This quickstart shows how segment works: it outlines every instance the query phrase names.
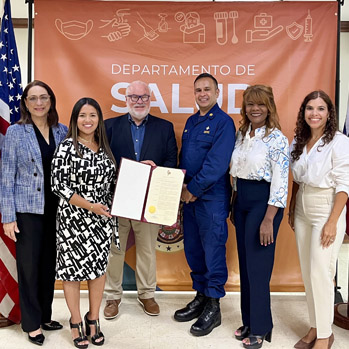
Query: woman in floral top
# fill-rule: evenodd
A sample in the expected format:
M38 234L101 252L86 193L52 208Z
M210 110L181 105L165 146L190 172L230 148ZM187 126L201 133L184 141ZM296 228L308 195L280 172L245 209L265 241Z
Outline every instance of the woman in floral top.
M245 348L261 348L265 339L270 342L273 325L270 304L270 292L269 285L274 262L275 242L286 204L288 188L289 157L288 152L288 141L281 131L271 86L255 85L247 88L243 96L243 103L241 111L242 119L231 161L231 168L230 173L233 178L234 187L231 219L236 229L240 271L242 326L235 331L235 338L242 341Z

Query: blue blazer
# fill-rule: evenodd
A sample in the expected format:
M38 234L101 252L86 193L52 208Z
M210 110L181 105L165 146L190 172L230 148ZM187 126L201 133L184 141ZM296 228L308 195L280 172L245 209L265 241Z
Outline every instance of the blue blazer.
M3 144L2 151L0 185L0 208L2 219L2 223L7 223L16 221L16 212L40 214L44 214L44 178L41 154L40 148L37 140L34 128L32 124L15 124L8 128ZM68 129L65 125L60 124L52 129L56 146L65 138Z
M140 161L147 160L153 160L157 166L172 167L176 167L177 163L177 145L172 122L153 116L149 114L145 129L145 133L140 156ZM124 114L124 115L106 120L105 123L107 135L112 152L118 165L120 164L121 157L130 158L128 159L136 160L131 131L131 126L128 118L128 114Z

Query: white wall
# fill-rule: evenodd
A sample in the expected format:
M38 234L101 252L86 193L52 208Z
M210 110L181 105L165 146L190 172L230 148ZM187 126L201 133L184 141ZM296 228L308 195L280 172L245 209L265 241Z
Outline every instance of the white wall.
M340 105L339 116L340 118L339 125L342 130L348 105L349 87L349 33L341 33L340 60L341 64L340 79L341 83L340 98ZM19 56L22 74L22 80L24 86L27 82L27 29L16 29L15 33ZM25 0L11 0L12 14L12 18L26 18L28 14L28 6L25 2ZM341 10L341 17L342 21L349 21L349 0L345 0L344 5ZM269 1L267 0L253 0L256 1ZM182 1L194 1L192 0L179 0ZM200 0L208 2L212 0ZM218 1L228 1L226 0L215 0ZM316 0L319 1L329 1L327 0ZM302 0L305 1L314 1L312 0ZM112 0L103 0L106 1L114 1ZM293 0L285 0L289 2ZM162 1L160 0L152 0L155 1ZM0 0L0 2L4 0Z

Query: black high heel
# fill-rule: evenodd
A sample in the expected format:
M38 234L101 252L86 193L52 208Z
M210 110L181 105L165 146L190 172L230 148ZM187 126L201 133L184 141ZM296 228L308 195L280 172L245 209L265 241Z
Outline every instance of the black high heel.
M250 332L250 328L248 326L244 326L244 325L240 327L234 332L239 331L241 332L241 335L237 335L234 333L236 339L238 340L242 340L248 336Z
M94 325L95 327L95 333L92 337L91 335L91 340L94 345L99 346L103 345L105 340L104 335L101 331L100 328L100 324L99 319L95 320L89 320L87 316L89 314L87 313L86 312L84 319L85 320L86 332L87 336L90 336L91 330L90 325ZM95 341L101 338L104 338L100 341Z
M79 337L73 339L74 344L76 348L82 349L86 349L88 346L88 344L79 344L80 342L87 341L88 339L86 335L84 334L83 323L81 322L77 324L75 324L71 323L71 318L69 321L71 329L76 328L78 329Z
M272 329L271 331L267 333L264 335L259 335L249 334L247 338L249 338L250 343L249 344L243 343L244 348L248 348L257 349L262 347L263 345L264 339L269 342L271 342L272 334ZM261 342L258 341L260 338Z

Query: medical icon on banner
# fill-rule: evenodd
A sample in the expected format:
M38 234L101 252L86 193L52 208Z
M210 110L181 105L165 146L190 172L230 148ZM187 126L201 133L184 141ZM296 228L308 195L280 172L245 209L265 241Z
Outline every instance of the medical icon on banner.
M253 17L253 29L246 29L246 43L259 42L268 40L282 32L285 29L287 36L292 40L297 40L304 36L304 42L308 43L313 41L313 20L309 8L307 14L304 20L304 24L294 21L288 25L279 25L274 27L273 22L273 16L266 13L259 13ZM203 45L206 41L206 26L202 22L198 12L191 11L186 13L182 12L175 13L174 18L176 22L181 23L179 29L183 34L182 42L186 44L198 43ZM113 17L108 19L100 19L101 25L97 28L102 29L103 33L100 36L110 42L114 42L129 36L132 30L128 17L132 15L130 8L123 8L116 11ZM235 44L239 43L238 31L236 29L236 23L239 18L238 11L233 10L229 11L215 12L213 15L216 38L217 45ZM170 29L168 19L169 14L165 13L158 13L159 21L155 25L150 23L143 14L137 11L133 17L135 21L133 25L140 28L137 32L138 42L144 39L151 41L155 40L162 34L167 33ZM93 20L82 21L76 20L64 21L57 18L55 21L55 25L58 31L69 40L80 40L87 36L92 30L94 25Z
M289 37L293 40L296 40L302 35L304 28L303 26L295 22L293 22L293 23L287 26L286 27L286 32Z
M127 11L130 11L130 9L120 9L115 12L114 18L110 19L102 20L100 21L105 23L98 28L102 28L111 27L111 31L107 34L100 37L105 38L111 42L113 42L121 39L129 35L131 31L131 27L128 22L127 18L124 17L129 15L131 14Z
M296 40L300 38L304 31L304 42L311 42L313 37L312 26L312 18L309 9L308 12L307 16L305 20L304 26L296 22L294 22L286 27L286 32L289 37L293 40Z
M140 39L137 41L143 40L141 39L145 38L151 41L155 40L159 35L156 31L158 29L153 29L143 18L138 11L137 14L138 15L137 24L141 27L142 27L144 34L144 36Z
M174 17L176 21L180 23L185 22L179 28L183 35L183 43L198 43L202 44L205 43L205 25L200 22L200 15L196 12L189 12L186 14L182 12L177 12Z
M232 44L237 44L238 42L238 38L236 34L236 20L238 17L238 12L236 11L230 11L229 14L229 18L231 18L233 22L233 31Z
M216 42L220 45L224 45L227 43L228 39L228 28L227 30L228 24L227 20L228 18L228 12L216 12L215 14L214 12L214 17L216 24Z
M157 15L160 17L160 21L158 25L158 31L164 33L168 31L169 29L168 22L167 24L166 17L169 16L165 13L161 13Z
M232 44L237 44L238 42L238 38L236 32L236 20L238 17L238 12L236 11L232 11L228 12L218 12L214 13L214 18L216 25L215 24L216 32L216 42L220 45L224 45L228 42L229 36L228 37L229 28L228 30L229 24L229 19L232 19L232 27L233 35L231 41Z
M312 40L313 35L312 30L312 18L310 14L310 10L308 8L308 14L305 20L305 24L304 41L307 42L311 42Z
M93 21L91 20L84 22L79 21L75 20L64 22L60 19L56 19L55 21L55 25L58 31L68 39L71 40L79 40L87 36L91 31L93 27Z
M258 15L254 16L254 30L246 30L246 43L251 43L257 41L265 41L271 38L279 33L284 29L282 25L276 26L278 27L273 28L273 17L265 13L261 13Z

